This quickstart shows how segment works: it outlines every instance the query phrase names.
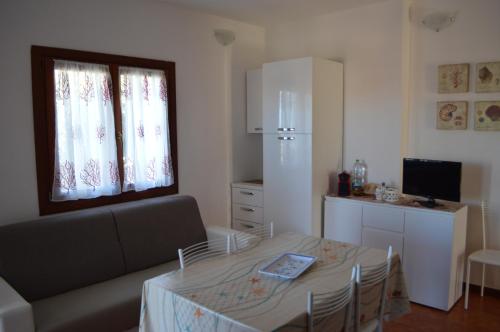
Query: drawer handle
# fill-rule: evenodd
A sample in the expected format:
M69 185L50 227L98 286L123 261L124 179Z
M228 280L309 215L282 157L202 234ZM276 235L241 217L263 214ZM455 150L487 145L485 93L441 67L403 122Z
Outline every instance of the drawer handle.
M253 192L245 191L240 191L240 193L246 195L252 196L255 194Z
M295 137L288 137L290 136L286 137L280 136L277 138L280 140L295 140Z
M248 212L254 212L255 210L255 209L243 207L240 207L241 210Z
M261 127L257 127L253 129L256 131L261 131L264 129Z
M251 229L255 227L252 225L241 223L239 224L246 228Z
M276 129L279 131L286 132L291 131L295 131L295 128L291 127L292 128L288 127L281 127Z

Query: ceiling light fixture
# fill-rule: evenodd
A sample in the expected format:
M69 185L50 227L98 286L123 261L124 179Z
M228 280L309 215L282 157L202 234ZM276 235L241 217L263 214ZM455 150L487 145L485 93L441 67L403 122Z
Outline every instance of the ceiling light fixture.
M233 43L235 39L235 35L233 31L224 29L217 29L213 31L216 39L220 44L224 46L229 45Z
M426 27L434 31L438 32L454 23L456 19L457 14L448 12L438 11L439 12L434 12L427 15L422 19L422 24Z

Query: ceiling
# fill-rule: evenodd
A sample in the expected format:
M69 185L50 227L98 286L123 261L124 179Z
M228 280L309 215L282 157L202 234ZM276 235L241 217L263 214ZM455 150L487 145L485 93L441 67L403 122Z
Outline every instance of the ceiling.
M263 26L267 26L282 22L291 21L304 18L316 16L335 11L367 5L373 3L387 1L385 0L156 0L158 1L165 2L196 10L213 14L249 23Z

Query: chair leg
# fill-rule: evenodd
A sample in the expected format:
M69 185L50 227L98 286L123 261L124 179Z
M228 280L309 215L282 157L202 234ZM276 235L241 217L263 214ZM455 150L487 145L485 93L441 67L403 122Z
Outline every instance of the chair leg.
M464 309L467 310L468 308L469 291L470 275L470 270L471 264L470 260L467 260L467 266L466 279L466 283L465 300Z
M484 295L485 278L485 269L486 265L484 264L482 264L482 274L481 291L481 297L485 296Z

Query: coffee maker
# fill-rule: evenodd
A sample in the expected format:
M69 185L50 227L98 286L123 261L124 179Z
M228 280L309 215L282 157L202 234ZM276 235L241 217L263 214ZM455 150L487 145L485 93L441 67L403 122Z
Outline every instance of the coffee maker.
M350 196L351 194L351 179L350 174L344 171L338 175L338 196L341 197Z

